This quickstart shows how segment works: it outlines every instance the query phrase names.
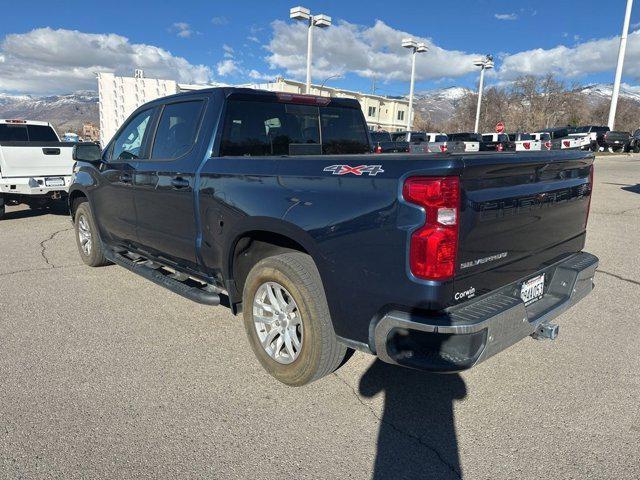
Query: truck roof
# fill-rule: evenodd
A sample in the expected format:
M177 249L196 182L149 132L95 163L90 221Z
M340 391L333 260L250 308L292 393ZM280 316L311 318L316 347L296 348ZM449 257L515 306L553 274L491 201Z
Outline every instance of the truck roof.
M6 124L29 125L50 126L49 122L18 119L0 119L0 124Z
M156 99L144 105L166 102L169 99L180 98L205 94L211 94L217 91L221 91L226 98L234 95L234 98L281 102L286 103L299 103L303 104L325 106L329 105L334 106L360 109L360 104L357 99L338 97L328 97L286 92L275 92L263 90L239 87L212 87L180 93Z

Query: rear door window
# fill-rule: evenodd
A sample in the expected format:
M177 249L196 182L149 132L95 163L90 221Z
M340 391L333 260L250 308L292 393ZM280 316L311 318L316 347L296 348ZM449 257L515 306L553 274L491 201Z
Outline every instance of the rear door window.
M493 135L483 135L482 137L482 141L485 142L493 142Z
M200 123L203 101L192 101L168 104L164 107L156 132L151 158L156 159L172 159L180 157L187 153L195 143Z

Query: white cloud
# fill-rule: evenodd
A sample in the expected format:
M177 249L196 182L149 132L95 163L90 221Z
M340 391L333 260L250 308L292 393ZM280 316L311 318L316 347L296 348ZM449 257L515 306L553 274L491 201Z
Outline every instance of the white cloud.
M362 77L384 80L408 80L410 73L411 56L408 51L401 47L402 39L412 35L387 25L378 19L372 27L357 25L342 21L325 30L318 29L314 30L314 78L321 79L332 75L352 72ZM300 23L291 23L278 20L272 23L273 36L267 47L269 54L265 59L271 69L283 69L287 75L304 78L306 68L307 27ZM419 41L425 42L429 47L429 52L419 55L416 67L416 75L418 79L437 79L443 77L458 77L474 71L473 61L479 55L453 50L447 50L435 44L431 39L413 36Z
M234 59L228 58L217 63L216 68L218 75L222 76L226 76L236 74L243 72L239 65Z
M212 80L212 72L207 66L192 64L182 57L175 56L168 51L153 45L131 43L128 38L115 34L95 34L63 29L39 28L23 34L9 34L0 43L0 57L4 58L4 62L0 62L0 91L41 94L65 93L70 91L96 88L95 73L101 71L127 75L132 75L135 68L142 68L147 76L171 79L186 83L206 83Z
M616 36L611 38L597 39L584 42L571 47L561 45L550 49L534 49L509 55L502 59L502 64L496 74L503 79L508 80L520 75L526 74L541 75L553 73L566 78L575 78L590 74L602 72L611 72L615 70L620 39ZM640 80L640 32L636 31L629 34L625 62L624 74L636 80Z
M247 37L247 40L257 43L261 43L261 42L256 36L252 35Z
M248 72L249 79L250 78L254 80L271 81L275 78L275 75L262 73L254 69L253 69Z
M189 24L185 22L176 22L168 29L172 32L175 32L178 37L183 38L190 38L194 32L191 28Z
M233 58L234 56L234 49L230 46L226 44L223 44L222 48L223 48L225 58Z
M222 16L216 16L211 19L211 23L216 26L221 26L226 25L230 22L229 21L226 17Z
M513 21L518 19L518 15L516 13L500 14L496 13L495 15L494 13L494 17L499 20L509 21ZM537 12L533 14L537 14Z

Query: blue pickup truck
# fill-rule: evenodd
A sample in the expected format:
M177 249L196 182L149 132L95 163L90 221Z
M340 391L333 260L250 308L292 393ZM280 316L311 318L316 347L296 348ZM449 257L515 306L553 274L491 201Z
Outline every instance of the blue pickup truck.
M593 153L577 151L551 152L375 155L372 151L364 117L356 100L268 92L235 88L215 88L166 97L141 106L129 117L104 150L92 144L79 144L74 149L75 168L69 199L80 256L88 266L116 263L176 293L205 305L227 305L234 314L242 314L250 344L261 364L272 376L289 385L304 385L334 371L354 349L374 354L386 362L429 371L448 372L465 370L525 338L555 338L559 330L552 320L591 291L598 258L583 251L593 183Z

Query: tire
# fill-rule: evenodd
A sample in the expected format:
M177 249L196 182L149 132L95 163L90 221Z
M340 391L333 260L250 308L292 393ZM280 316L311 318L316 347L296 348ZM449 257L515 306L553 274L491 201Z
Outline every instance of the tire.
M104 256L103 246L98 235L94 218L88 202L82 202L76 209L74 218L75 234L79 253L82 260L86 265L93 267L107 266L110 262Z
M640 144L635 144L632 149L634 153L640 153Z
M1 221L4 217L6 212L5 202L4 201L4 196L0 194L0 219Z
M249 342L256 356L265 370L276 379L289 386L302 386L326 376L338 368L346 355L347 348L337 340L333 327L324 290L318 270L310 256L300 252L289 252L265 258L257 263L248 274L243 291L243 319ZM278 298L270 296L282 287ZM271 320L268 324L260 322L260 318ZM278 309L284 313L275 320ZM262 347L261 334L266 343L267 347ZM274 303L269 298L275 298L276 308L272 309ZM284 300L285 308L279 308L283 303L277 299ZM287 343L287 329L289 333L289 342ZM260 305L267 306L266 311Z

